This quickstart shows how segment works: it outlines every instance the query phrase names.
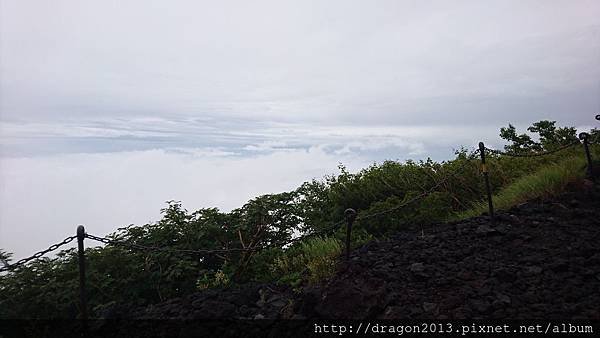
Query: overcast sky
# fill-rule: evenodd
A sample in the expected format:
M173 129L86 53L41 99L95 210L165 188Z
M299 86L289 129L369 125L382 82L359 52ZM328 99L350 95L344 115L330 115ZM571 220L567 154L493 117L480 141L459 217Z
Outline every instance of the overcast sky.
M0 246L21 257L67 236L80 223L101 236L123 225L157 220L166 200L181 200L188 209L213 206L229 211L256 195L293 189L304 181L336 172L339 162L354 170L384 159L448 159L459 146L472 146L481 140L499 148L498 128L511 123L523 128L543 118L584 129L595 125L594 115L600 112L600 1L512 1L172 1L50 1L0 0Z

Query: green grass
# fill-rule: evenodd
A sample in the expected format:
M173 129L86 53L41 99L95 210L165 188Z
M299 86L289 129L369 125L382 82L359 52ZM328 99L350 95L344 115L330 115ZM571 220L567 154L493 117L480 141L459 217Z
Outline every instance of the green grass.
M333 237L317 237L306 240L298 247L287 252L282 256L276 259L272 268L273 272L280 275L279 281L293 286L299 285L303 277L303 272L307 272L305 276L309 283L315 284L330 277L334 274L338 257L342 251L342 243Z
M309 240L305 243L301 243L306 261L306 266L309 272L308 279L310 283L317 283L322 280L328 278L334 274L338 256L339 256L342 250L342 246L340 242L333 238L317 238Z
M581 178L585 177L586 162L584 156L574 156L562 160L558 163L544 167L534 173L521 177L511 184L502 189L495 195L492 198L495 210L505 210L511 207L535 198L552 196L564 191L567 184ZM487 199L474 204L472 208L463 212L458 213L453 219L462 219L481 215L488 210Z

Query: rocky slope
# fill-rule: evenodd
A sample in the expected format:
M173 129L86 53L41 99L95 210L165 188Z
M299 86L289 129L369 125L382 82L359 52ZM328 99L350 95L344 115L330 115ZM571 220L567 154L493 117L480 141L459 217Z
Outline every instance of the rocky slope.
M245 285L238 289L210 290L149 307L118 314L120 318L169 318L188 319L211 318L435 318L443 319L478 318L528 319L579 318L600 319L600 202L600 188L588 180L571 186L566 193L551 199L531 201L498 214L495 222L484 216L461 221L408 229L384 241L375 241L353 251L349 262L341 262L338 273L323 286L304 289L300 294L272 285Z
M588 182L555 199L532 201L499 214L494 224L486 217L473 218L465 221L436 225L422 231L409 231L398 234L389 241L371 243L354 252L350 261L321 292L320 298L315 298L315 310L311 315L329 318L506 318L516 319L549 318L600 318L600 208L599 190Z

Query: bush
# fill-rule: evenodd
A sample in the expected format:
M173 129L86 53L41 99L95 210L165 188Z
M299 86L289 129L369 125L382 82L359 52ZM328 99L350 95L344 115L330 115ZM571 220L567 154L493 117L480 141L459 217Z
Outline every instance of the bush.
M222 270L219 270L215 272L209 272L205 273L202 277L198 279L196 285L199 290L204 290L210 288L223 287L227 286L230 282L230 277L225 274Z

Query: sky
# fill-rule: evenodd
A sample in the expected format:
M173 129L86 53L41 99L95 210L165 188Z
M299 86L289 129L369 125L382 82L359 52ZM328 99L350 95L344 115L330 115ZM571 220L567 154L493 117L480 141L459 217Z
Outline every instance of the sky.
M226 212L261 194L288 191L309 180L338 172L340 162L353 171L383 160L427 159L447 160L456 148L474 146L481 140L494 147L503 146L497 130L510 122L522 130L532 123L546 118L584 131L598 124L593 117L600 112L600 2L596 0L489 1L308 1L152 1L0 0L0 247L21 258L75 233L76 224L84 224L88 232L103 236L124 225L157 221L166 200L180 200L188 210L215 206Z

